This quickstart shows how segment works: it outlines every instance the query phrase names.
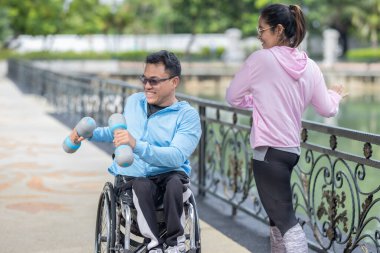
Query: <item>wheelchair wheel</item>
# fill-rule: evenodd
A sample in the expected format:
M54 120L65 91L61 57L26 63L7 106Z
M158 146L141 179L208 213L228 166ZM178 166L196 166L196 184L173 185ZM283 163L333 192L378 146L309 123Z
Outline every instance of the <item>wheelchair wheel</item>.
M116 213L115 196L112 184L109 182L107 182L104 187L99 199L97 213L95 233L95 253L109 253L114 252L113 248L115 243L115 221Z
M201 234L198 214L195 199L193 195L191 195L189 199L189 201L186 212L185 232L186 240L186 252L191 253L201 253Z

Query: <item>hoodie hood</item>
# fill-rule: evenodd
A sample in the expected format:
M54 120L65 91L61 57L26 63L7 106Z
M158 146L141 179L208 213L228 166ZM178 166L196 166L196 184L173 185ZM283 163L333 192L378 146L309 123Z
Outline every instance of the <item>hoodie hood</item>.
M269 49L274 56L280 64L282 67L293 79L298 80L306 69L308 57L306 53L300 51L296 48L292 48L284 46L276 46Z

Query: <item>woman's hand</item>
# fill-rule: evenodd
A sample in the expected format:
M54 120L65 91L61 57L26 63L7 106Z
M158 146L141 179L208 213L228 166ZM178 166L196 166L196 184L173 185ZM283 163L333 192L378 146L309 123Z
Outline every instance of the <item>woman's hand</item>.
M129 145L132 149L135 147L136 143L136 141L134 137L126 130L123 130L119 129L114 131L114 138L113 142L115 146L116 147L117 147L124 144L125 145Z
M336 92L344 98L345 97L349 95L347 94L349 93L345 92L344 86L341 84L337 84L333 85L330 89Z

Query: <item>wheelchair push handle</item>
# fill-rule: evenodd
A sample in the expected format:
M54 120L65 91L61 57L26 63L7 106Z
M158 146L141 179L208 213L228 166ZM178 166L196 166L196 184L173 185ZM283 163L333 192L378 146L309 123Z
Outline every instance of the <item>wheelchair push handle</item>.
M118 165L122 167L127 167L131 165L133 163L134 159L132 148L128 145L121 145L116 148L114 153L115 155L115 160ZM127 128L125 118L122 114L118 113L113 113L110 117L108 121L109 127L112 134L113 136L115 130L122 129L126 130Z

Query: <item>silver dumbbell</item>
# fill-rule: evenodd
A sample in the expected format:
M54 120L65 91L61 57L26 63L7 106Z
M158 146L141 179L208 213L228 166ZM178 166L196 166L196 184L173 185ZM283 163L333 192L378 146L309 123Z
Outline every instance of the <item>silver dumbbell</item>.
M88 138L92 136L93 132L96 127L96 123L94 119L90 117L83 117L78 123L75 127L75 129L80 137ZM73 143L70 138L70 136L67 136L64 141L62 146L63 146L64 151L68 153L73 153L77 151L81 145L81 142L77 143Z
M119 145L115 150L115 160L118 165L122 167L127 167L131 165L133 163L134 159L132 148L128 145ZM127 129L127 127L125 119L123 115L119 113L115 113L110 116L109 121L108 121L111 132L114 134L114 131L118 129Z

